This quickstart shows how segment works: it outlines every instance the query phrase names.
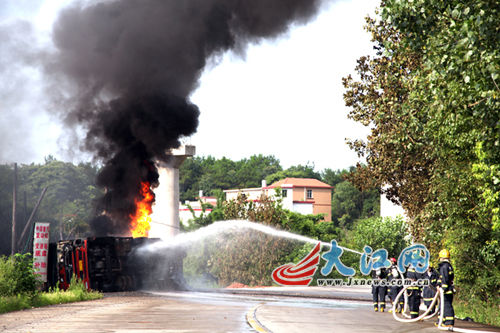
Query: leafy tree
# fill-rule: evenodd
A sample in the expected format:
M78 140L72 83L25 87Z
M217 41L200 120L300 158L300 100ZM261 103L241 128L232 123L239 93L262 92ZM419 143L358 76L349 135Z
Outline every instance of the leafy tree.
M321 180L326 183L334 187L339 183L344 182L345 178L349 172L348 170L334 170L327 168L321 172Z
M409 245L410 236L407 231L407 227L404 220L400 217L392 218L373 217L371 218L363 219L356 221L351 231L348 232L347 239L347 243L354 249L358 249L358 251L363 251L363 247L366 245L370 246L374 250L383 248L387 250L389 255L393 257L397 257L403 249Z
M411 2L388 0L382 3L379 21L368 19L368 29L372 34L378 53L374 58L361 57L356 68L360 78L357 82L351 77L344 78L346 105L353 107L350 117L373 128L366 142L351 142L352 147L368 160L366 167L359 166L350 177L358 186L373 183L379 186L390 185L384 190L389 198L402 204L410 218L409 227L414 239L425 243L435 255L441 246L449 246L456 269L456 282L462 292L485 299L495 299L500 285L500 256L497 250L499 241L498 220L500 183L498 177L500 158L500 107L498 82L500 53L498 48L499 32L498 20L500 8L496 1L451 1L423 0Z
M352 172L356 169L352 166L349 170L338 170L334 171L330 169L326 169L321 173L322 177L322 181L327 183L333 187L332 202L332 221L338 226L343 228L348 227L356 220L360 218L366 218L380 215L380 196L379 191L375 188L370 188L365 186L363 190L359 190L353 183L346 179L351 171Z
M372 130L366 142L358 140L349 142L352 149L356 150L358 154L366 159L367 165L358 164L355 171L347 177L362 190L380 187L390 200L403 206L409 217L414 218L427 202L427 188L434 160L431 156L432 147L426 137L419 132L426 120L425 115L413 109L404 108L416 71L420 67L421 59L420 54L397 48L400 38L397 32L385 21L378 22L372 19L367 19L367 29L371 32L378 51L375 57L361 57L356 67L360 80L356 82L351 75L343 79L344 85L347 89L344 95L346 105L352 107L349 117L367 126L371 126Z
M191 158L187 158L182 164L180 168L179 175L179 183L180 197L181 201L192 200L198 196L199 188L197 184L199 180L203 173L202 162L201 158L197 157L193 157Z
M94 213L93 205L93 200L98 196L99 191L96 187L94 182L97 169L89 164L80 164L76 166L72 164L59 161L52 159L47 159L45 164L40 166L29 165L25 173L24 167L20 169L20 189L26 192L28 197L32 198L31 202L35 202L42 191L43 188L47 187L47 192L42 202L37 214L38 220L43 220L52 223L52 236L57 239L62 238L70 238L79 236L84 236L88 229L88 222ZM58 238L54 235L58 231Z
M32 294L36 292L36 288L38 284L33 269L33 261L30 254L20 255L22 254L17 254L8 257L4 256L0 256L0 297L13 296L20 294Z
M370 246L374 251L378 249L387 249L389 257L398 257L402 250L410 244L411 236L408 234L406 222L400 217L393 218L371 217L372 218L361 219L357 220L352 227L352 229L348 230L344 236L343 245L348 248L362 252L366 245ZM342 254L342 262L346 265L355 269L358 275L360 275L359 263L361 255L346 251Z
M254 155L247 159L243 159L238 162L238 168L236 172L236 178L238 182L236 188L244 188L257 187L261 186L261 181L265 179L269 175L281 171L282 169L279 161L273 156Z
M321 174L314 170L314 165L302 165L292 166L288 169L276 172L266 177L266 183L271 184L275 182L288 177L295 178L312 178L316 179L321 180Z
M18 167L18 187L17 232L19 237L31 212L41 193L43 188L47 187L47 191L35 217L35 221L51 222L52 226L52 239L70 238L86 236L88 229L88 222L94 213L93 201L99 193L94 181L97 173L97 168L91 164L83 163L76 165L59 161L49 156L43 165L32 164L28 165L22 165ZM13 170L11 166L2 166L0 168L0 226L1 236L0 253L10 253L12 189L12 180ZM18 250L29 251L29 236L24 235L25 245ZM22 202L25 196L26 207Z
M217 159L210 156L206 157L195 157L187 159L181 166L180 171L180 196L181 200L193 200L197 197L200 190L207 195L214 195L214 191L235 188L241 188L258 187L261 183L268 175L282 170L278 160L273 156L254 155L249 158L238 161L233 161L227 158Z
M362 192L357 189L353 184L348 181L344 181L336 185L332 198L332 220L337 222L340 227L347 227L355 220L361 216L363 204Z
M236 200L232 200L225 202L224 209L224 219L226 220L239 219L257 222L268 225L280 226L285 220L285 211L281 205L281 201L264 195L261 195L260 199L256 202L248 200L244 194L239 194Z

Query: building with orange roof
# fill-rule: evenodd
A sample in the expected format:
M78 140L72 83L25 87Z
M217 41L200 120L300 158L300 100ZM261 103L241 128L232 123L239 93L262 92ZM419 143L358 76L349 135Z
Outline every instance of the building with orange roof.
M325 221L331 221L331 208L332 186L316 179L308 178L286 178L276 182L269 186L263 180L262 187L242 189L225 190L226 200L232 200L237 198L238 194L245 194L249 200L257 201L262 194L273 197L277 188L281 189L283 208L303 214L323 214L325 217Z

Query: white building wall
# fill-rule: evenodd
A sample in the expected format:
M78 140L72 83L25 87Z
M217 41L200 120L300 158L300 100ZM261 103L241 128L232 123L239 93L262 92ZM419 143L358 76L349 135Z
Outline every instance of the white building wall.
M236 200L238 196L239 193L243 193L247 196L247 200L258 200L264 192L261 188L247 188L249 189L244 189L234 190L224 191L226 195L226 201Z
M296 211L294 210L293 195L293 188L282 188L282 190L286 190L287 192L287 196L282 198L282 204L283 208L293 211ZM273 192L274 194L274 189L271 189Z

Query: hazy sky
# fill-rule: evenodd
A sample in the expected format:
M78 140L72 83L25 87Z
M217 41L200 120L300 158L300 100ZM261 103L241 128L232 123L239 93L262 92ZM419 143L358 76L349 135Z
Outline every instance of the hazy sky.
M184 141L196 146L198 155L220 157L224 156L236 160L256 154L275 155L285 167L313 162L317 170L345 168L356 163L358 157L345 145L345 138L363 138L368 132L366 128L347 119L348 110L344 105L341 78L354 71L357 57L373 53L369 36L363 29L365 15L373 13L378 1L368 0L332 1L315 20L305 26L293 27L289 34L278 39L250 46L244 58L230 53L225 55L203 73L199 87L190 98L201 109L200 122L197 133ZM87 157L75 149L77 143L71 141L56 120L43 111L47 106L38 87L42 79L34 68L18 66L14 69L0 62L0 133L1 146L0 163L26 163L43 161L44 156L51 154L61 159L77 161ZM72 1L52 0L0 0L0 37L2 27L20 17L30 21L40 44L48 44L51 25L61 7ZM4 51L0 40L0 57ZM12 140L13 135L20 139Z

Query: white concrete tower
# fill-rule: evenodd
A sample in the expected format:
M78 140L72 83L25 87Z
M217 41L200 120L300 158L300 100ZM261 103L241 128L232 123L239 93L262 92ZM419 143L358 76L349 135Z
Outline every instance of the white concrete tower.
M195 155L195 146L190 145L186 145L170 151L171 157L169 163L160 162L158 166L159 178L159 186L154 190L155 194L155 202L153 209L151 228L149 234L149 238L156 238L167 239L174 236L179 233L180 228L179 207L179 168L186 158Z

